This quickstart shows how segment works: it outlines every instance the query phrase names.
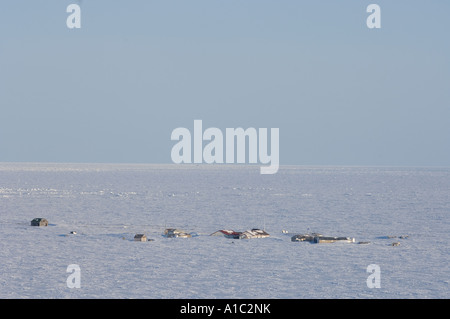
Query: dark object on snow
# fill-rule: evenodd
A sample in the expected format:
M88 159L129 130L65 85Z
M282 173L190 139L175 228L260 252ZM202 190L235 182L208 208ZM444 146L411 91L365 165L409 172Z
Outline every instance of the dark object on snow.
M313 243L316 237L322 237L323 235L317 233L314 233L310 234L298 234L291 237L291 241L307 241Z
M291 237L291 241L295 242L296 241L304 241L313 242L314 238L315 237L307 234L298 234Z
M147 238L145 234L136 234L134 237L134 241L147 241Z
M34 218L31 222L31 226L48 226L48 221L44 218Z

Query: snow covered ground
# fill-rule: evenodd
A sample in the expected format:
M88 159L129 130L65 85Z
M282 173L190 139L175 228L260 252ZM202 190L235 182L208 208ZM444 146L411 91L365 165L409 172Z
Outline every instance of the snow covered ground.
M449 298L450 266L449 257L450 168L324 167L282 166L276 175L259 175L259 166L58 164L0 163L0 298L428 298ZM352 243L312 244L305 242L291 242L292 234L318 232L325 235L356 237L356 242L369 241L367 245ZM268 238L239 240L208 236L219 229L247 230L252 228L264 228L272 236ZM67 267L71 264L79 265L81 272L81 288L67 288ZM170 226L199 234L191 238L165 238L160 235ZM369 288L367 267L372 264L380 265L380 288ZM36 217L44 217L50 222L48 227L32 227L29 222ZM154 241L136 242L132 239L136 233L144 233ZM392 242L400 242L400 246L392 246Z

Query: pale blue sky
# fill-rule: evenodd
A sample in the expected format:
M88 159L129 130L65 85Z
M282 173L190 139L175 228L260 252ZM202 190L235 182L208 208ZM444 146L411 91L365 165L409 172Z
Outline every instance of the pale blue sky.
M77 0L4 1L0 5L0 161L170 163L171 131L178 127L193 128L193 119L201 119L205 127L266 127L280 128L280 163L304 165L375 165L450 166L450 1L374 1L226 0L129 1L83 0L81 4L82 29L66 28L66 6ZM366 8L372 2L381 6L381 30L368 29Z

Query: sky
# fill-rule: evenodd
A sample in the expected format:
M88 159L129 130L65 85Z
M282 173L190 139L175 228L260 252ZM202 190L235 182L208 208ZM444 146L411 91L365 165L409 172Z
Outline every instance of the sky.
M171 163L171 150L175 143L170 137L174 128L183 127L193 130L194 119L202 119L204 128L279 128L280 165L450 166L450 18L450 1L402 1L226 0L117 1L97 0L4 0L0 5L0 162L159 163ZM68 29L66 7L73 2L81 6L81 29ZM366 7L373 2L381 7L381 29L368 29Z

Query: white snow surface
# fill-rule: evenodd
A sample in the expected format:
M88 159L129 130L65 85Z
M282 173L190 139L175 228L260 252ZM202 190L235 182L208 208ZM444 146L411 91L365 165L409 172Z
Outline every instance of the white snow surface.
M193 298L445 298L449 298L449 252L450 168L348 167L320 167L282 166L276 175L260 175L258 166L220 165L70 164L0 163L0 298ZM356 243L315 244L290 241L293 234L317 232L329 236L356 237ZM243 231L252 228L263 228L270 234L269 238L236 240L208 235L220 229ZM70 273L65 271L70 264L78 264L81 271L81 288L68 288L66 281ZM369 288L366 282L369 275L366 268L373 263L380 266L380 288ZM176 228L199 234L191 238L163 238L164 228ZM29 226L34 217L45 217L50 224L46 227ZM132 239L136 233L144 233L153 241L137 242ZM356 244L360 241L369 241L368 245ZM400 246L392 246L392 242L400 242Z

